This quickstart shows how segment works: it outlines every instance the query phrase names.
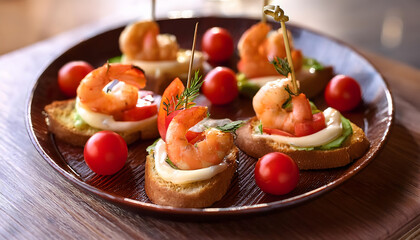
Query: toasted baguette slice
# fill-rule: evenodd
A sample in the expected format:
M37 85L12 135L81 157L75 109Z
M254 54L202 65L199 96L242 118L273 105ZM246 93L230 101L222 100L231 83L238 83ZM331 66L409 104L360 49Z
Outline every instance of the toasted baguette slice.
M87 125L79 127L75 127L74 123L76 114L75 105L75 99L69 99L71 100L55 101L45 107L44 109L47 115L46 121L49 131L55 134L57 138L76 146L84 146L88 139L95 133L102 130ZM141 129L131 132L116 132L123 137L127 144L129 144L139 139L152 139L158 137L157 125L156 120L148 123Z
M297 164L299 168L303 170L316 169L321 169L334 168L344 166L363 155L367 150L370 145L362 129L352 123L353 134L347 138L342 147L330 150L311 150L313 151L298 150L287 144L281 143L268 139L256 138L252 133L255 126L259 120L255 117L251 119L243 126L236 131L237 137L235 142L238 147L247 154L255 158L259 158L270 152L281 152L290 156Z
M153 153L147 156L145 168L145 190L147 195L152 202L156 204L175 207L186 208L201 208L210 206L224 196L228 189L237 167L236 159L237 159L239 150L235 145L224 160L228 163L228 167L222 172L207 180L192 183L182 184L175 184L162 179L158 174L155 167L155 162Z

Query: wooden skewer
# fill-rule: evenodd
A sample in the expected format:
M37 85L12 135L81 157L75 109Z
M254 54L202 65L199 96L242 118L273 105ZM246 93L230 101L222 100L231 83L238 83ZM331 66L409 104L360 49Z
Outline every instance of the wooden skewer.
M294 90L294 93L298 94L299 90L297 85L293 63L291 55L291 51L285 23L289 20L288 16L284 15L284 11L278 6L269 5L264 7L264 13L273 17L275 21L280 22L283 35L284 42L286 51L287 59L289 65L291 70L291 74L292 82Z
M291 73L292 81L295 93L299 93L299 91L296 80L294 68L292 59L291 54L290 46L289 45L289 41L286 28L285 23L284 21L280 21L283 34L284 44L285 42L286 53L288 62L291 69Z
M198 26L198 21L195 26L194 36L193 39L193 43L191 51L191 56L189 66L187 82L187 89L190 88L191 82L191 75L193 64L196 41L196 38ZM188 103L188 96L186 96L186 102L184 107L186 110Z
M261 20L262 23L266 23L266 14L264 12L264 7L268 4L268 0L263 0L263 8Z
M151 15L152 21L156 21L155 10L156 4L155 0L152 0L151 3Z

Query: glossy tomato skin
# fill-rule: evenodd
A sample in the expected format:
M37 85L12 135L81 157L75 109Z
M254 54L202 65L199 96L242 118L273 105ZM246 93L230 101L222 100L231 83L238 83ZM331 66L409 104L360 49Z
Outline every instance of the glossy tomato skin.
M127 145L123 138L115 132L109 131L101 131L94 134L87 142L84 148L84 158L86 163L92 171L100 175L112 175L122 169L127 159L128 151Z
M58 84L60 89L66 96L71 97L75 97L77 93L76 92L80 82L85 76L93 70L93 67L88 63L84 61L72 61L67 63L61 67L58 73Z
M281 195L286 194L293 190L297 186L299 179L299 170L296 164L290 157L285 154L277 152L272 152L261 157L256 164L254 172L255 180L260 189L265 192L270 194L277 195Z
M151 117L157 114L157 104L154 103L155 100L153 96L153 92L149 91L142 90L138 92L138 98L142 100L141 101L137 103L137 105L133 108L126 110L121 113L121 116L115 116L114 114L114 118L119 120L122 121L138 121L146 119Z
M165 90L162 96L162 99L159 107L157 123L158 127L158 130L161 137L165 142L166 140L166 132L170 122L175 115L174 113L168 120L169 116L167 114L165 103L170 105L169 113L170 112L172 112L176 109L174 109L177 102L176 97L177 96L181 95L185 88L182 82L179 78L175 78L171 83Z
M322 111L313 115L312 120L309 120L301 122L296 122L294 127L295 135L296 137L300 137L310 135L315 133L325 128L326 128L325 117Z
M361 101L361 90L360 86L357 81L352 78L348 76L342 75L338 75L333 77L331 81L327 84L324 94L325 99L328 105L340 111L349 111L355 108Z
M223 62L227 60L232 56L234 49L234 45L233 40L230 33L226 29L219 27L214 27L207 30L204 34L202 38L201 46L203 51L209 56L209 60L213 62Z
M125 110L122 114L122 121L138 121L146 119L151 117L157 114L157 105L155 104L150 104L152 105L147 105L139 107L135 107L131 109L127 110Z
M203 84L201 88L202 92L211 103L217 105L221 105L229 103L233 101L238 95L238 89L236 76L234 72L230 69L226 67L216 67L209 72L206 76L204 80Z

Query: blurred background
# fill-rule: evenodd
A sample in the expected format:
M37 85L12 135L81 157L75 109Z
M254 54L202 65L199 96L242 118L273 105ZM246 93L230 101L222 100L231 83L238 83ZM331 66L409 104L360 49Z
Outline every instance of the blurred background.
M278 4L284 9L292 22L326 34L346 42L358 48L381 54L398 61L420 68L420 22L419 18L420 0L334 0L275 0L268 3ZM116 27L138 19L146 19L151 17L151 0L0 0L0 55L51 37L78 27L86 27L100 23L105 26ZM176 17L187 17L203 15L242 16L261 17L262 0L184 0L180 1L168 0L156 0L156 14L157 18Z

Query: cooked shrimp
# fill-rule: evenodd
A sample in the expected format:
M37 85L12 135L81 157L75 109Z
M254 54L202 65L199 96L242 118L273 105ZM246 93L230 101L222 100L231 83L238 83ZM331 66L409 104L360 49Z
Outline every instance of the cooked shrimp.
M285 58L286 54L283 37L283 33L279 30L269 34L271 27L266 23L261 22L254 25L243 34L240 39L238 45L239 54L241 59L238 63L238 70L244 73L248 78L261 77L263 76L278 75L275 69L270 62L270 61L276 57ZM288 32L289 39L292 52L292 58L295 69L297 71L301 68L303 57L300 50L294 50L291 34L292 33Z
M259 22L244 32L240 39L238 43L239 56L242 58L251 58L257 56L261 56L264 52L260 52L263 45L267 37L267 35L271 29L270 25L262 22Z
M253 99L253 107L258 119L259 119L264 127L279 129L294 134L294 127L296 122L300 122L312 119L312 111L309 102L303 93L297 96L292 96L292 111L288 111L281 106L289 99L289 94L286 90L287 85L291 89L293 89L291 79L285 78L284 79L273 81L266 84L257 92Z
M183 110L176 115L171 122L167 130L166 140L168 157L178 168L186 170L200 169L221 163L233 145L233 136L229 133L223 132L214 128L207 129L205 132L205 138L204 140L193 145L194 144L189 143L186 137L187 131L196 124L207 116L207 108L200 106Z
M179 47L175 36L167 34L159 34L159 27L157 23L153 21L139 21L126 27L121 34L119 40L121 52L129 59L134 60L156 61L165 60L175 60L179 49Z
M111 115L117 114L125 110L135 107L138 99L138 90L145 86L146 80L142 71L138 68L131 65L119 64L106 64L94 70L85 77L81 82L77 90L77 95L81 103L86 107L93 111ZM109 91L104 91L104 88L114 80L120 81Z

